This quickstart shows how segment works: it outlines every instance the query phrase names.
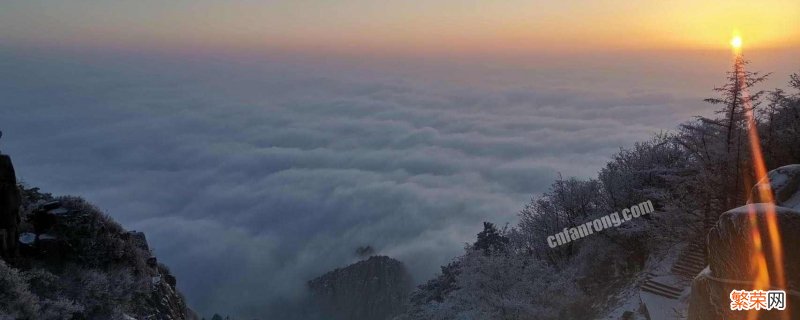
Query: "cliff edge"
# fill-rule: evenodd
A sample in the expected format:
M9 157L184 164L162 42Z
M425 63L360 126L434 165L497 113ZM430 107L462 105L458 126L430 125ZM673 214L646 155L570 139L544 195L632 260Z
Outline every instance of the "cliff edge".
M11 160L7 155L0 155L0 258L0 320L125 319L193 320L197 318L176 288L177 281L166 266L160 263L150 250L143 233L127 231L94 206L77 197L54 197L35 188L28 188L18 185Z

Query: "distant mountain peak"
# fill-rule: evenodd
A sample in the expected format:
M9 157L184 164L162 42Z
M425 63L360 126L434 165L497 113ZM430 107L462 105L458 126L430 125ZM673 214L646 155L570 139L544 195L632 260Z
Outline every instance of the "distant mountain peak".
M374 320L389 319L405 310L406 303L413 286L413 282L403 263L399 261L386 256L373 256L343 268L338 268L308 282L314 302L326 318L361 320Z

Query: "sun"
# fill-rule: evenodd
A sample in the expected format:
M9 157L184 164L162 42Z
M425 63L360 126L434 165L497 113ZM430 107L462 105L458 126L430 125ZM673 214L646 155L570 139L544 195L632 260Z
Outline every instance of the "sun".
M743 44L742 38L739 36L734 36L731 40L730 42L731 46L735 49L740 49L742 46L742 42Z

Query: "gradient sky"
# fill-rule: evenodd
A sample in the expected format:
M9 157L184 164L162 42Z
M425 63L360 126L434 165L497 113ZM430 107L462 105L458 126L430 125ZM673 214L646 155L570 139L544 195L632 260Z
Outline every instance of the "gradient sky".
M665 48L689 49L725 47L731 34L737 29L745 37L747 46L756 48L794 46L800 42L800 2L795 0L729 1L691 0L663 1L587 0L535 1L510 0L506 1L443 0L435 1L380 1L358 0L323 1L319 0L267 1L245 0L223 1L197 0L158 1L154 0L127 1L81 0L75 1L5 0L0 11L0 41L40 44L161 47L170 46L201 46L256 49L267 48L305 48L337 50L389 50L393 52L438 51L491 51L641 49Z
M774 73L761 89L785 87L789 74L800 71L800 0L732 1L576 1L374 1L140 0L132 1L78 0L68 1L2 0L0 12L0 127L4 132L1 150L13 156L19 179L50 193L79 195L98 205L127 228L144 231L160 259L171 267L192 307L205 314L226 313L243 318L283 318L302 297L307 280L357 260L353 249L366 244L405 263L419 282L424 282L473 241L484 221L514 224L518 210L559 176L593 178L614 152L699 115L712 115L715 108L703 102L723 80L731 60L728 41L736 30L743 36L750 69Z

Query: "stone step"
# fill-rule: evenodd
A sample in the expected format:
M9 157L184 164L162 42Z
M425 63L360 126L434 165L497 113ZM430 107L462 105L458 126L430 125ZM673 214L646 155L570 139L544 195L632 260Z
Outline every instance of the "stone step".
M683 290L682 288L678 288L658 281L656 280L649 280L644 283L643 286L653 287L656 288L676 294L680 294Z
M685 251L693 252L696 251L701 251L699 252L705 251L706 244L691 244L686 247Z
M672 266L675 267L679 266L687 269L694 270L703 270L701 269L705 268L706 264L698 263L676 263L676 264Z
M705 256L705 249L701 248L692 248L684 251L681 255L688 255Z
M682 252L685 253L697 253L701 254L705 253L706 249L705 246L693 246L688 248L687 248Z
M681 262L674 264L672 269L679 268L681 268L689 270L702 270L707 265L703 264L698 264L680 263Z
M651 293L665 298L677 300L680 296L681 295L677 295L651 288L646 287L642 287L640 291Z
M683 261L679 261L672 267L680 266L691 269L701 269L701 270L706 267L706 263L693 262Z
M682 260L677 262L676 264L682 264L692 266L696 266L694 265L701 266L705 266L707 263L705 261L699 260L690 260L686 259L688 260Z
M677 261L676 264L677 262L686 261L702 263L704 264L706 261L707 260L703 257L693 256L686 255L684 256L680 256Z
M702 252L688 252L681 256L689 257L693 257L696 258L705 259L705 254Z
M691 256L686 256L679 259L678 262L684 262L700 264L706 264L706 262L704 258L702 258Z
M675 263L675 265L695 266L704 266L707 264L703 261L689 260L680 260Z
M692 253L687 253L681 256L684 257L689 257L694 258L705 259L705 254L704 254L700 252L696 252L698 253L690 252Z
M695 264L706 264L706 260L694 257L681 257L674 263L676 264L680 263Z
M682 290L677 288L672 287L655 281L647 281L639 288L643 291L655 294L664 297L672 299L676 299L680 297Z
M692 279L697 276L698 273L691 272L687 271L679 270L673 270L675 271L671 271L677 276L680 276L688 279Z
M643 287L642 286L641 291L646 292L670 299L676 299L676 300L681 296L670 293L666 292L660 290L647 287Z
M677 265L673 267L671 271L676 274L678 274L690 276L695 276L704 268L690 268L682 266Z

